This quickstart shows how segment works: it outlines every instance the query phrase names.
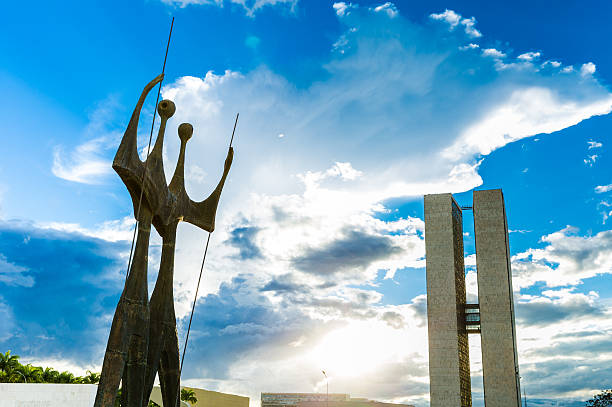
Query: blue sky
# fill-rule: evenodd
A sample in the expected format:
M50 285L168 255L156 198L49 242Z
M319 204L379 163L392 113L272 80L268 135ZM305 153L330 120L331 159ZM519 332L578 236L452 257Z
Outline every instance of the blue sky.
M608 154L612 124L612 59L605 45L612 32L607 20L612 7L608 2L541 4L526 1L336 2L296 0L152 0L128 2L75 2L58 7L44 2L5 6L5 40L0 45L0 84L4 92L4 118L0 125L0 317L0 347L21 355L24 361L81 370L100 368L108 331L125 272L133 216L130 198L109 165L143 86L160 72L171 16L176 18L162 95L176 102L177 112L168 125L164 166L174 169L179 145L175 127L184 120L194 125L194 136L187 147L186 186L192 200L207 196L219 177L235 113L240 111L234 164L224 191L190 340L184 379L192 385L250 396L255 407L262 391L324 391L323 368L330 374L330 390L376 399L427 405L428 389L422 194L451 191L462 205L470 205L472 189L503 188L508 215L515 293L520 370L531 405L578 405L600 389L611 387L612 329L612 159ZM194 291L205 234L188 225L178 227L175 294L181 336ZM465 214L468 296L476 300L471 217ZM483 405L479 342L471 337L474 406ZM150 96L141 118L140 146L145 149L153 108ZM159 260L159 237L153 235L149 281L152 289Z

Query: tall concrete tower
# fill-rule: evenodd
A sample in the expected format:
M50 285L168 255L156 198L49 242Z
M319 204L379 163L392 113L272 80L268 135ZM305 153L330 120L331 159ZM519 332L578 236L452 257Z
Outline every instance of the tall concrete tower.
M468 334L481 334L485 407L520 407L520 392L507 225L502 190L497 190L473 191L473 206L479 304L466 304L463 240L463 228L462 211L450 194L425 195L425 225L430 385L431 407L471 406L471 391Z

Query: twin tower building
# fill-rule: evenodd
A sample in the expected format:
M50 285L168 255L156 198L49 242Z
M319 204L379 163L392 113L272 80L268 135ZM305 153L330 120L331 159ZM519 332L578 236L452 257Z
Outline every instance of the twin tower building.
M424 199L425 215L425 226L430 389L431 407L467 407L472 406L468 334L481 334L482 361L485 407L520 407L521 402L512 287L507 223L502 190L497 190L474 191L472 208L473 212L476 254L478 293L478 304L466 303L462 210L450 194L426 195Z

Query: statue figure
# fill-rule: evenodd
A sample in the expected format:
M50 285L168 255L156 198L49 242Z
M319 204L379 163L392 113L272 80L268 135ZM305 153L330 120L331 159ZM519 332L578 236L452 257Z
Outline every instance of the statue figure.
M209 232L214 230L216 212L221 192L233 160L233 148L229 148L222 177L214 191L202 202L192 201L187 195L184 184L184 165L186 144L193 132L193 127L187 123L180 124L178 132L181 142L179 158L170 185L166 185L162 156L163 142L167 120L175 113L175 104L169 100L162 100L157 107L161 120L158 135L153 149L145 162L140 161L137 150L137 130L140 113L145 99L150 90L163 79L163 73L146 85L135 108L113 162L113 167L119 175L130 193L138 226L138 232L131 266L113 319L94 407L113 407L120 381L122 382L122 405L132 407L146 407L158 370L164 406L169 407L178 405L180 386L179 353L173 295L174 256L177 226L180 221L185 221ZM151 224L155 227L163 241L160 269L154 290L149 303L147 283L148 250Z

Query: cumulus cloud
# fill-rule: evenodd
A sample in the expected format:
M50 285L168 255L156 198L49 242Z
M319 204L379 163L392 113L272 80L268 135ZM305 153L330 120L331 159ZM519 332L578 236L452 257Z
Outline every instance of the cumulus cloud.
M594 63L590 62L589 62L587 63L586 63L581 66L580 73L582 76L586 76L594 74L596 70L596 67Z
M486 56L496 58L502 58L506 57L506 54L501 51L494 48L488 48L482 50L483 55Z
M476 38L483 36L475 27L476 21L474 17L468 18L464 18L459 14L452 10L447 9L441 13L434 13L430 15L430 19L442 21L448 24L451 30L454 30L458 25L463 26L464 31L469 37Z
M562 322L566 322L572 319L579 319L584 318L592 321L598 318L605 317L604 309L597 303L598 295L593 292L587 294L579 293L575 293L569 289L562 290L547 290L543 291L541 296L525 296L525 301L519 301L517 316L520 323L527 325L538 325L545 326L551 324Z
M531 398L563 398L571 400L585 400L601 388L601 378L610 376L609 360L612 356L610 344L612 336L612 307L598 299L596 292L581 293L574 289L561 288L542 291L539 295L520 295L517 299L516 309L517 317L517 330L520 366L520 372Z
M398 15L398 11L394 4L390 2L387 2L383 4L374 8L375 13L376 12L383 12L387 14L388 16L392 18L397 16Z
M519 60L528 61L532 61L540 57L540 52L529 52L522 54L517 57Z
M204 173L213 175L203 180L186 180L190 196L203 198L213 186L220 171L235 111L240 111L234 165L224 191L218 225L212 244L200 304L229 301L252 318L202 327L196 347L206 348L211 328L222 337L232 335L224 359L212 363L224 367L222 377L215 377L212 370L193 371L186 377L210 377L192 382L209 388L246 394L254 388L281 390L305 382L307 391L321 390L320 359L335 351L335 364L341 367L346 350L335 350L342 335L365 336L371 330L399 336L421 353L390 356L397 349L389 345L389 353L375 354L379 361L367 372L356 370L365 383L376 374L386 377L393 372L406 380L388 380L383 388L361 390L398 402L408 394L414 400L426 398L426 340L423 297L400 307L383 305L374 282L379 272L391 279L399 269L424 267L423 222L415 217L381 221L390 209L381 203L392 197L417 196L425 193L466 191L482 183L477 171L484 156L511 142L542 133L558 131L592 116L610 112L612 96L595 78L586 80L579 72L560 73L562 67L550 62L545 70L534 56L512 59L504 48L481 53L473 42L475 21L449 11L435 16L450 28L441 30L437 24L417 24L384 8L377 10L339 1L333 7L344 31L321 66L328 72L327 79L299 88L264 66L248 72L209 72L201 77L184 77L164 87L163 94L178 105L168 129L185 120L194 124L195 133L187 149L187 166L196 156ZM553 235L544 237L545 247L513 260L517 289L544 280L553 286L564 279L570 284L604 271L605 264L595 271L568 265L563 253L576 245L559 246ZM177 313L184 317L193 291L193 263L204 236L190 227L183 227L178 248L185 256L177 256L176 279ZM333 380L348 391L356 388L349 373L336 369ZM179 144L174 136L167 141L168 157L176 157ZM550 310L549 327L557 315L575 315L576 309L571 307L557 314ZM524 316L531 319L539 304L525 306ZM551 310L563 306L558 299L549 298ZM398 359L416 368L412 370L396 366ZM248 269L250 276L230 280ZM349 350L362 354L360 342ZM248 330L250 339L237 337ZM476 292L474 283L470 294L475 301ZM261 370L273 372L262 378ZM274 326L268 334L263 327ZM551 266L558 259L563 265ZM475 281L475 272L467 276ZM318 327L315 335L308 330Z
M200 200L209 194L221 172L235 113L240 112L233 167L226 183L206 265L206 275L197 306L186 372L187 384L258 397L252 389L285 390L301 382L305 391L322 391L321 367L327 370L334 385L349 392L398 401L427 400L427 350L425 296L418 296L405 305L385 305L375 277L393 278L399 270L424 268L423 220L414 217L396 218L389 215L393 208L382 204L395 197L417 197L426 193L466 191L483 183L477 171L485 156L513 141L566 128L595 115L609 113L612 103L610 92L593 77L587 77L550 62L545 69L527 57L512 59L507 49L480 48L473 41L482 34L475 28L475 18L467 19L450 10L430 16L438 23L418 24L403 17L391 3L369 9L341 1L332 6L344 31L321 66L327 73L325 79L299 88L264 65L249 72L227 71L180 78L162 88L164 97L174 100L178 110L168 124L168 135L182 122L192 122L195 130L187 148L186 168L198 168L185 182L191 199ZM612 262L608 232L582 237L567 229L543 237L543 248L529 250L513 258L515 288L529 287L541 281L553 288L609 272ZM190 309L206 233L181 223L177 244L175 292L177 313L183 324ZM521 317L541 330L579 312L599 310L595 297L564 299L550 295L532 301L524 297ZM172 157L178 156L178 137L167 136L165 166L173 169ZM475 297L475 272L468 273L469 296ZM5 253L9 262L31 268L30 264L19 262ZM354 354L370 357L355 364ZM537 319L539 310L545 310L546 318Z
M530 249L512 257L513 283L515 289L529 287L538 282L543 282L549 287L556 287L581 284L583 280L599 275L612 273L612 231L603 231L591 236L579 236L575 228L568 227L559 231L543 236L541 240L545 247L537 249Z
M367 268L374 262L399 255L403 252L400 248L394 245L390 237L382 235L371 235L358 230L351 230L344 232L342 237L321 248L310 248L298 256L292 259L292 264L297 268L305 272L324 275L357 269L362 270Z

